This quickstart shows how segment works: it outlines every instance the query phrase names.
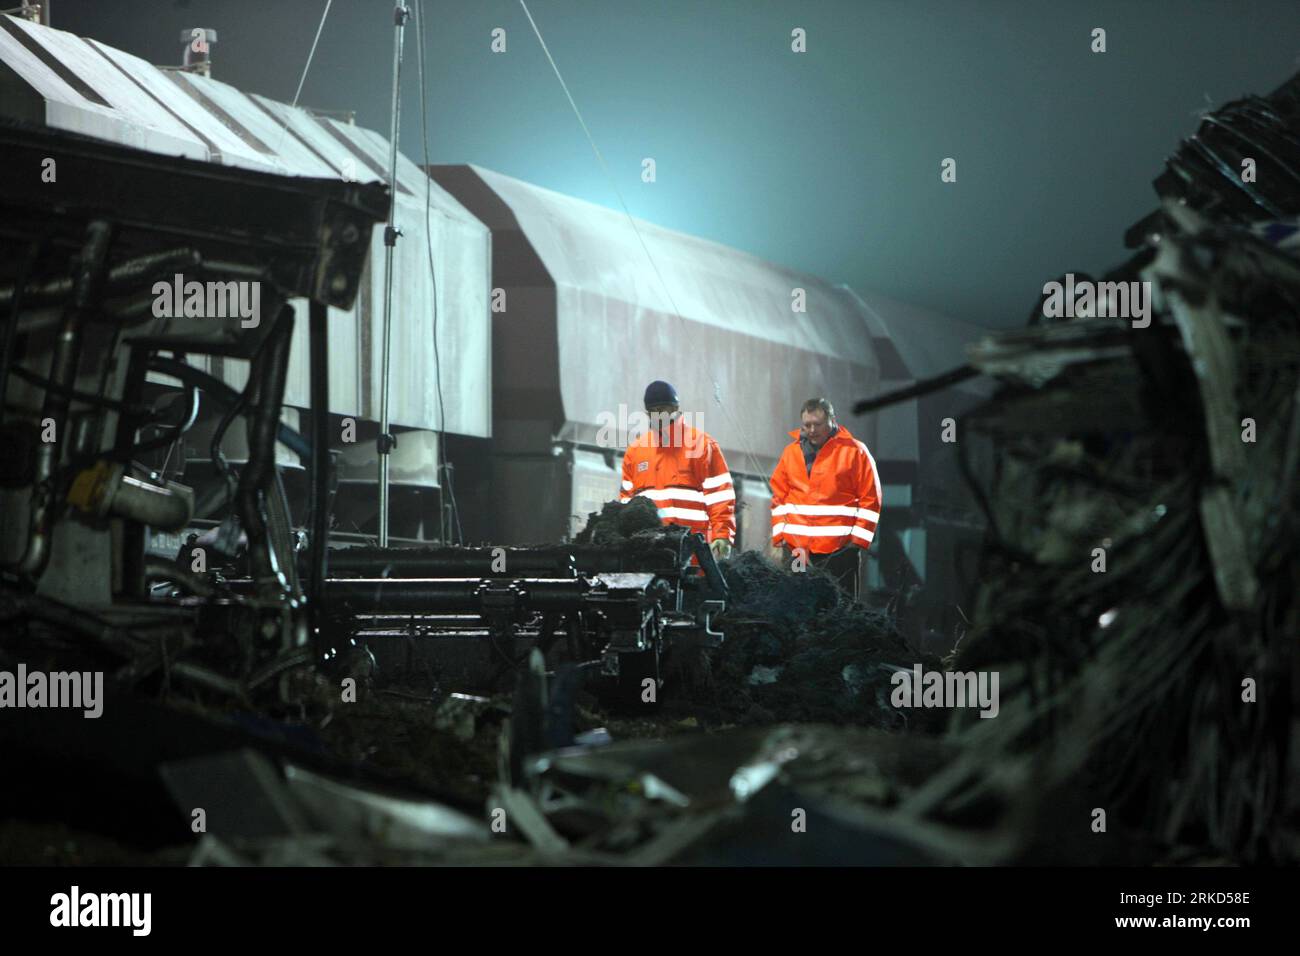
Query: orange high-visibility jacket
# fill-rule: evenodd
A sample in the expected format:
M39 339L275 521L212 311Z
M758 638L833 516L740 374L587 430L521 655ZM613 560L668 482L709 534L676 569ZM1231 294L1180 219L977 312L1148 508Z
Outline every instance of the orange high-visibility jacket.
M731 476L720 448L710 435L685 424L680 418L669 427L667 443L652 429L641 435L627 447L623 462L620 501L625 503L640 494L655 502L663 523L681 525L703 534L709 544L718 539L735 542L735 492Z
M881 506L881 492L874 459L864 443L854 438L841 424L836 433L819 449L810 473L806 467L798 431L789 432L795 440L785 448L771 477L772 503L772 543L822 554L833 552L850 544L867 549L874 537Z

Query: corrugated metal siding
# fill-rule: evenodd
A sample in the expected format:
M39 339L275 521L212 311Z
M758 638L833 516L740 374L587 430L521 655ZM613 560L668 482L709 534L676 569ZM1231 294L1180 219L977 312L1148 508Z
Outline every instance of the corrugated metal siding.
M384 136L241 91L220 81L192 74L163 71L134 56L93 41L0 14L0 64L12 71L43 104L46 125L152 151L287 175L372 181L385 179L388 147ZM490 240L488 229L436 184L430 190L430 236L437 275L438 340L447 431L483 438L491 435ZM425 177L414 163L399 155L397 221L403 232L395 251L390 417L396 426L439 428L433 336L434 292L429 270L425 222ZM349 312L331 308L331 411L378 418L380 343L383 318L383 229L372 235L368 285ZM294 302L297 319L286 396L289 405L309 405L306 301ZM241 388L247 373L243 363L227 361L215 364L230 385ZM6 115L23 116L26 103L0 104Z

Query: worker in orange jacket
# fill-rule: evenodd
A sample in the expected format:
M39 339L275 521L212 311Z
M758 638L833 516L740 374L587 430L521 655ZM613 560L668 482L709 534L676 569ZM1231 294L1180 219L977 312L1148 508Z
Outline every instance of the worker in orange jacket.
M871 546L879 519L882 499L875 462L867 447L836 422L833 406L824 397L806 401L801 410L801 430L789 432L794 441L785 448L772 475L772 546L783 548L788 561L793 554L831 574L854 599L857 595L861 554Z
M735 492L728 466L716 441L706 433L690 426L682 420L677 393L671 384L655 380L645 390L644 402L652 427L628 445L623 462L620 501L626 503L639 494L653 500L665 525L683 525L704 535L716 559L727 560L731 557L735 536Z

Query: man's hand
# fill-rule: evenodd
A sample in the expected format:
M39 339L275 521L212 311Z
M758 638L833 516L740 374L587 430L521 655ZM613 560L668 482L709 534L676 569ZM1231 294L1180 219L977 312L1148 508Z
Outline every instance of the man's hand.
M711 543L710 548L716 561L729 561L732 555L732 546L730 542L724 539L716 539Z

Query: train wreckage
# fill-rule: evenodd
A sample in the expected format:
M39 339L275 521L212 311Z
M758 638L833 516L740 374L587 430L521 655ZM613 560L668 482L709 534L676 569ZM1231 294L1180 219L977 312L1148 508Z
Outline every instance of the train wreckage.
M843 361L810 349L807 374L863 399L887 487L907 491L859 605L818 572L793 573L766 560L768 445L737 469L743 552L719 565L699 536L661 524L649 502L615 505L617 473L598 439L601 408L577 370L602 348L572 333L592 286L558 250L586 228L596 250L613 227L595 213L584 228L574 202L476 167L399 167L395 193L379 182L380 137L195 75L168 75L104 45L6 18L0 69L24 95L0 127L6 169L38 171L54 156L58 177L37 187L17 173L0 179L2 345L0 671L103 673L102 719L10 707L0 714L0 740L30 771L4 791L3 855L30 861L56 841L71 861L178 863L964 863L1282 861L1298 859L1294 697L1300 684L1300 544L1300 78L1207 115L1155 183L1160 206L1126 235L1133 256L1102 281L1151 285L1150 315L1141 327L1084 305L1010 333L968 337L965 357L946 365L924 352L940 319L875 308L855 292L803 276L827 323L859 350ZM437 366L414 341L394 417L397 542L379 548L365 480L377 457L374 296L390 202L419 219L435 199L446 216L399 244L414 313L438 304L454 362ZM178 274L201 284L257 283L257 323L215 322L157 299ZM895 706L896 675L993 674L991 699L957 709ZM942 454L922 432L940 408L961 422L951 467L970 489L945 499L918 479ZM687 318L757 360L794 334L762 319L736 332L704 307ZM757 296L791 283L717 247L709 263ZM149 133L132 146L81 133L114 110ZM527 333L491 317L492 288L537 310ZM599 299L613 326L638 322L627 289L603 288ZM104 796L88 808L65 782L90 775ZM80 45L79 77L48 65L61 48ZM449 279L435 290L426 273L426 239ZM432 377L451 395L444 414L423 400ZM1230 175L1248 151L1260 159L1255 182ZM344 158L375 174L365 183L339 177ZM357 422L366 440L340 445L342 420ZM1109 831L1088 830L1094 808L1108 808ZM745 443L721 426L729 451Z

